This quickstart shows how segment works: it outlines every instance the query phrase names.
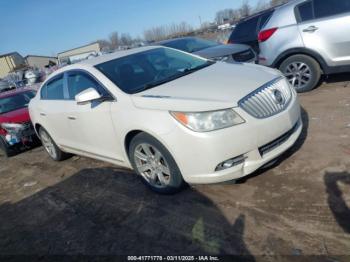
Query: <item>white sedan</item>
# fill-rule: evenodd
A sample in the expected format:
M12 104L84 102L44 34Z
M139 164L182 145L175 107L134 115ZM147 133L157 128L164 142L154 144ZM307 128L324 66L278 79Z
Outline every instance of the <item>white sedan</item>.
M64 160L71 153L102 160L118 165L134 169L148 186L159 193L172 193L181 189L185 183L214 183L237 179L247 175L273 160L293 145L301 133L302 125L297 95L280 72L273 69L251 64L230 64L208 60L200 57L169 48L161 47L146 47L137 49L113 53L65 67L55 72L42 85L35 98L31 100L29 107L30 115L36 131L49 155L56 161Z

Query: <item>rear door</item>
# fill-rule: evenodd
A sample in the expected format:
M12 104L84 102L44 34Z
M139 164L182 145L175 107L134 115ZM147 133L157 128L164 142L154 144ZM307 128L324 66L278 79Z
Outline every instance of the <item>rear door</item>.
M53 139L58 145L64 145L68 144L69 139L70 135L68 123L67 119L65 117L65 109L68 102L68 97L65 91L64 86L64 75L60 74L48 82L41 88L40 99L38 106L39 116L40 120L38 121L47 131Z
M67 118L69 122L70 129L73 135L70 145L73 149L86 152L94 155L114 160L118 160L122 159L122 151L119 141L118 131L114 127L111 114L111 104L116 102L111 100L112 96L108 92L102 85L101 83L88 73L79 69L78 71L71 71L67 73L67 84L69 96L69 104L66 109L67 113ZM96 101L84 104L78 104L75 100L75 95L89 88L93 88L104 97L108 97L107 101Z
M324 58L329 66L333 66L350 65L350 0L310 0L296 7L296 11L297 19L300 21L298 27L303 39L305 47L314 50Z

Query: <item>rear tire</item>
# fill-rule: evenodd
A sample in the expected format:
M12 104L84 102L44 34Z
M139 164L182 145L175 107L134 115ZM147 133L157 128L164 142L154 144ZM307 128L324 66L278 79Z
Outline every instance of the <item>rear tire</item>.
M49 156L55 161L62 161L70 157L71 155L60 150L59 148L51 137L45 129L41 127L39 130L39 136L44 147Z
M136 173L139 174L145 184L155 192L163 194L172 194L180 191L184 186L186 184L178 167L174 159L166 148L157 140L153 137L145 133L140 133L131 140L129 147L129 159Z
M313 58L309 56L305 55L292 55L282 62L279 68L281 72L285 75L288 80L298 93L301 93L310 91L316 87L320 80L321 74L321 69L319 63Z

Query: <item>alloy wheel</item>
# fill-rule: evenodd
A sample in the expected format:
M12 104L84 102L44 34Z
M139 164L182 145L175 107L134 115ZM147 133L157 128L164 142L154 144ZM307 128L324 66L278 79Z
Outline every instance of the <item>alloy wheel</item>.
M312 73L310 68L306 63L300 62L294 62L290 64L289 64L283 72L286 77L291 85L297 90L302 89L309 84L309 83L312 79Z
M44 147L50 156L55 159L57 156L57 154L55 146L52 140L48 134L44 131L41 131L40 134L40 138L41 136L42 143Z
M170 182L170 177L171 175L169 167L165 159L159 150L150 144L143 143L138 145L135 149L134 154L134 159L138 170L145 180L153 186L159 188L164 188L168 186Z

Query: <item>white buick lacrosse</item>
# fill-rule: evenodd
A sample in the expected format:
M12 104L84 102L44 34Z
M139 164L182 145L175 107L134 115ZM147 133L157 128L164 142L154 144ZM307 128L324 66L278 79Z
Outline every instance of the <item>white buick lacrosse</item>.
M145 47L131 50L118 52L64 67L53 74L43 83L35 98L31 100L29 107L31 119L38 135L51 158L58 161L66 159L69 153L81 155L110 162L117 165L134 169L149 187L160 193L172 193L178 191L186 183L214 183L232 180L248 175L279 156L294 144L301 132L302 126L299 103L295 92L280 72L273 69L251 64L231 64L216 62L169 48L161 47Z

